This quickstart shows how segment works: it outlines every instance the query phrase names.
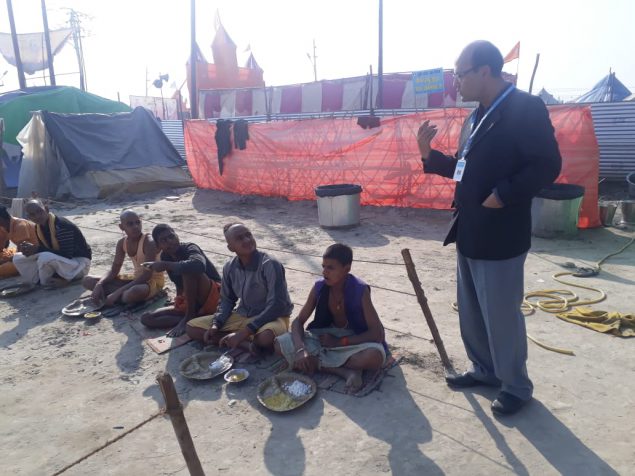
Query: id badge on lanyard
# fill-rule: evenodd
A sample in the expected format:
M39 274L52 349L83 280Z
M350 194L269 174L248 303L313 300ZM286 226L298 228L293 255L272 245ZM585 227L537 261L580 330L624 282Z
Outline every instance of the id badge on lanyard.
M461 182L462 178L463 177L466 164L466 160L462 157L459 161L458 159L455 169L453 177L453 180L457 182Z
M461 158L457 162L453 176L453 180L457 182L461 182L465 171L466 163L465 157L470 149L473 139L483 123L493 110L497 108L500 103L516 88L511 84L497 99L487 111L475 127L476 118L475 114L472 118L472 130L470 135L461 154Z

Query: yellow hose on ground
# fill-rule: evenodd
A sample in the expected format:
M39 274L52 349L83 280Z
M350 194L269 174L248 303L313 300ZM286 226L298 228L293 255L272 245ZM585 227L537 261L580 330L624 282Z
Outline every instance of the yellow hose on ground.
M597 262L593 268L580 270L576 272L572 271L567 271L556 273L551 278L562 284L569 286L587 290L600 294L597 298L593 299L581 300L573 291L566 289L550 289L533 291L525 294L521 308L521 310L525 316L533 314L536 309L555 314L567 311L574 307L580 306L584 306L601 302L607 298L606 292L597 288L582 285L563 280L561 277L566 276L570 276L582 278L597 275L601 270L601 265L609 258L619 254L625 250L635 242L635 237L617 251L607 255ZM538 346L550 351L567 355L575 355L573 351L544 344L527 333L527 337ZM455 301L451 307L458 312L458 306ZM529 301L534 298L547 298L533 302Z

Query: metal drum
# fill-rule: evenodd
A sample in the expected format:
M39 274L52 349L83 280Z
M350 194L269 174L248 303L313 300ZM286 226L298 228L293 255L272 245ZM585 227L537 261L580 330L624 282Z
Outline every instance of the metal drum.
M621 207L622 219L625 224L631 225L635 225L635 200L625 200L621 202Z
M584 187L572 184L559 184L554 183L537 194L532 203L532 234L539 237L548 238L573 238L577 233L578 220L579 212L584 193Z
M599 213L601 222L603 226L612 226L613 224L614 217L617 207L617 203L609 201L600 201L599 204Z
M360 220L360 194L363 188L359 185L347 184L336 184L334 185L322 185L315 188L315 192L317 197L318 213L318 218L320 226L328 228L332 228L352 226L358 225Z

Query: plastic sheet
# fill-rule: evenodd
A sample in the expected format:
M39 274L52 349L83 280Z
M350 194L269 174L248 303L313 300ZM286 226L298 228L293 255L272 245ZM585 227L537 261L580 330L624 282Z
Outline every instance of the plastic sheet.
M449 108L426 111L418 114L381 118L381 126L373 129L361 129L355 119L321 119L249 124L250 139L245 150L234 150L225 158L223 176L219 175L214 137L215 125L206 121L187 121L185 129L185 142L189 169L198 187L235 193L285 197L291 200L313 200L315 186L340 183L358 184L362 186L361 203L365 205L449 209L452 203L454 183L450 180L423 173L415 138L419 125L428 118L439 127L432 146L446 153L455 153L462 124L470 109L462 108ZM549 110L563 158L563 170L558 182L580 184L586 188L579 223L581 228L600 226L597 197L599 151L588 106L553 106Z

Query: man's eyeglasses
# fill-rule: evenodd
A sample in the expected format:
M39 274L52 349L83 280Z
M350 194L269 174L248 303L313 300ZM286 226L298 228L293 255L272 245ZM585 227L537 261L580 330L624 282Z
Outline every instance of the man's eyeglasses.
M470 68L461 72L455 72L454 74L454 78L458 80L462 80L465 76L472 72L474 72L478 70L481 66L474 66Z

